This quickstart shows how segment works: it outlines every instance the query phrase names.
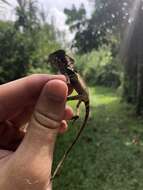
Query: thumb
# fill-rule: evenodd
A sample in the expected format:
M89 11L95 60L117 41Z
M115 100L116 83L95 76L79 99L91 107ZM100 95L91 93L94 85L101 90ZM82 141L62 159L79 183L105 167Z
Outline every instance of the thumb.
M42 135L41 132L46 136L46 145L47 143L50 147L51 151L53 151L53 146L55 142L56 139L55 139L61 125L61 121L64 119L65 111L65 104L67 97L68 91L67 86L64 81L59 80L55 79L57 80L52 80L45 85L40 96L34 111L31 121L29 125L29 133L33 135L32 133L38 135ZM40 141L42 144L42 139L40 139L40 136L39 137ZM44 133L47 132L46 134Z
M32 176L31 181L41 178L42 182L44 180L50 179L53 156L54 147L56 139L57 134L62 120L64 116L65 110L65 104L68 90L66 85L65 82L55 79L50 81L44 86L36 106L30 123L28 129L28 131L23 141L15 153L15 156L17 163L20 162L20 166L24 165L23 166L24 171L32 171ZM33 176L35 176L34 178L33 180Z

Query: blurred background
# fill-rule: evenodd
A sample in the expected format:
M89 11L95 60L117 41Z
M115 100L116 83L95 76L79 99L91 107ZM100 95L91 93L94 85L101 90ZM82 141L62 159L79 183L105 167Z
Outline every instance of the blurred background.
M46 62L49 54L58 49L65 49L70 56L74 57L76 68L85 80L90 92L91 106L91 115L88 124L79 141L65 163L60 175L55 181L52 189L73 190L116 190L143 190L143 85L143 0L103 0L58 0L54 1L50 0L0 0L0 84L1 84L35 73L54 73ZM55 157L55 164L57 163L64 151L75 136L77 131L77 127L81 125L84 115L84 110L82 107L81 112L81 117L74 127L70 127L68 133L59 137ZM75 102L70 105L75 107Z

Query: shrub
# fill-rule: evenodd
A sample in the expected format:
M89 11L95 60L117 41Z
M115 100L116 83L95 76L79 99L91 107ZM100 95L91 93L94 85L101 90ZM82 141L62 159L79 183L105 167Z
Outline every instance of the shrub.
M92 51L91 53L85 54L81 56L78 55L76 58L76 66L79 71L83 76L88 84L93 86L94 85L101 85L111 87L118 87L120 84L120 69L117 63L113 57L111 52L110 47L106 46L102 46L98 51L96 50Z

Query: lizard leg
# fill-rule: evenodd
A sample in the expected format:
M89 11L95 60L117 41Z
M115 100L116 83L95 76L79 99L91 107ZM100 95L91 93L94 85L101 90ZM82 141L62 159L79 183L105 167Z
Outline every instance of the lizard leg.
M74 95L76 96L71 96L67 97L67 101L75 100L79 100L76 106L76 113L72 118L71 120L73 120L73 124L79 117L79 107L82 101L81 98L82 100L82 95Z
M80 95L74 95L76 96L71 96L67 97L67 101L77 100L81 100L82 96Z
M79 107L82 101L80 100L79 100L76 106L76 114L73 116L71 120L73 120L73 122L71 123L73 123L79 118L79 114L80 110Z

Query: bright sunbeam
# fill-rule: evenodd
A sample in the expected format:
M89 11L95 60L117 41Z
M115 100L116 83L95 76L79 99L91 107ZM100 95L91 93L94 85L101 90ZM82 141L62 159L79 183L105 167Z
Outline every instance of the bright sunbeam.
M123 61L125 59L127 51L128 51L129 47L130 41L132 37L135 26L136 21L137 21L139 10L141 3L142 0L134 0L134 2L130 11L130 17L128 21L128 25L125 32L124 41L122 43L120 51L121 60Z

